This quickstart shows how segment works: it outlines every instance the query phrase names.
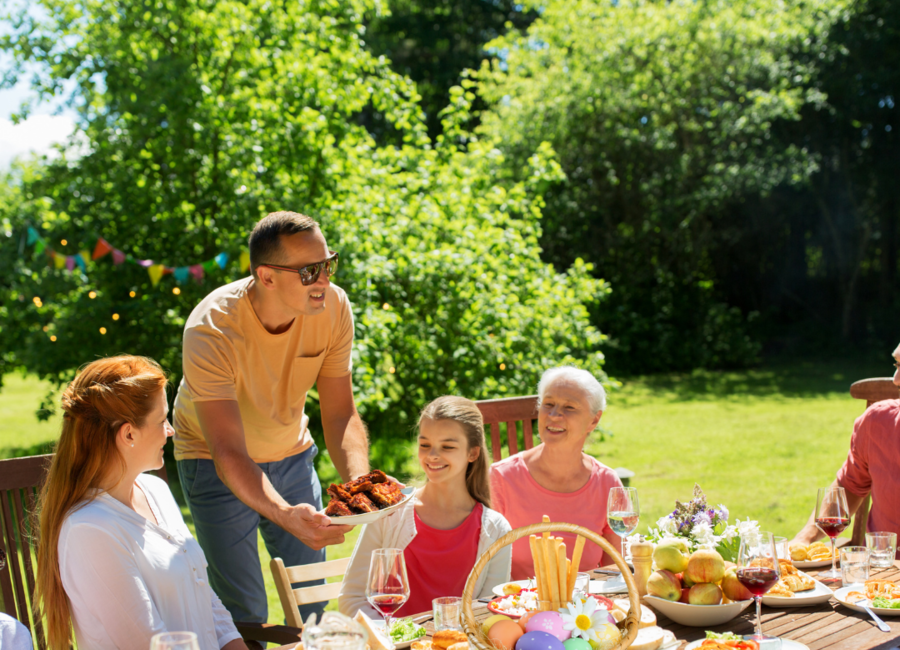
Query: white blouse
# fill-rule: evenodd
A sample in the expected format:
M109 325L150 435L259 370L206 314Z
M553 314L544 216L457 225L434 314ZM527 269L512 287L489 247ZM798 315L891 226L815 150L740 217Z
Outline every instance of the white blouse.
M61 580L69 599L79 650L147 650L152 635L166 631L191 631L197 633L200 650L218 650L230 641L240 638L230 615L209 585L205 555L185 524L178 506L164 481L142 473L137 480L159 524L148 521L131 509L105 493L69 514L62 527L58 545Z

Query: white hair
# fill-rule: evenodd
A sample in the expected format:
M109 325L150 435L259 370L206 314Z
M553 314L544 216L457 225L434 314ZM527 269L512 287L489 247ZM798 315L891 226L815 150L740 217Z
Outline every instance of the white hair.
M602 385L589 371L570 366L550 368L543 373L538 385L538 404L542 403L546 390L555 380L563 378L577 384L586 394L591 411L595 413L606 409L606 393Z

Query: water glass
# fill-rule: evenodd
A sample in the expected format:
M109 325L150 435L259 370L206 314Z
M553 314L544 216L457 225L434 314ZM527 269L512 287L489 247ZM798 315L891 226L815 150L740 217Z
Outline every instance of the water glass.
M874 532L866 534L866 541L869 552L869 566L875 568L889 568L893 566L896 553L897 535L893 532Z
M842 576L842 585L846 586L865 583L869 576L869 553L867 547L855 546L847 546L840 549L841 574Z
M576 578L572 597L585 599L589 597L590 577L590 573L578 572Z
M151 639L150 646L150 650L199 650L198 640L197 635L193 632L186 631L182 632L165 632L154 635Z
M774 541L776 549L776 553L779 560L786 560L791 563L791 556L789 550L787 537L775 536Z
M433 600L433 609L434 627L435 631L444 630L461 630L462 597L442 597Z

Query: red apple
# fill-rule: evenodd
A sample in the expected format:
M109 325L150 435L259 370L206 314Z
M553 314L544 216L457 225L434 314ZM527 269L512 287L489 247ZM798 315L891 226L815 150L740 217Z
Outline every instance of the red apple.
M748 600L753 598L752 594L738 579L736 573L736 569L733 567L726 570L721 585L725 596L733 601Z
M718 583L723 579L725 571L724 560L716 551L708 549L700 549L692 554L684 574L686 580L694 584L707 583Z
M652 573L649 578L647 584L647 591L649 595L656 596L666 600L676 601L680 598L682 588L681 583L674 573L666 570L661 570Z
M685 603L689 603L689 593L691 589L686 587L682 589L681 596L678 602Z
M711 583L699 583L690 588L688 599L689 603L693 605L717 605L721 603L722 599L722 592L718 585Z

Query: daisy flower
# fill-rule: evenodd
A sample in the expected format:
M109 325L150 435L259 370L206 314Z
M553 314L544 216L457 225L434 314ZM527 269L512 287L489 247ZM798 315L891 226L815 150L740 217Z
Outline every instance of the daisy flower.
M582 603L579 598L567 604L565 608L559 609L564 625L564 629L571 631L573 637L580 637L588 641L599 641L598 631L609 622L610 616L606 609L598 608L597 601L590 596Z

